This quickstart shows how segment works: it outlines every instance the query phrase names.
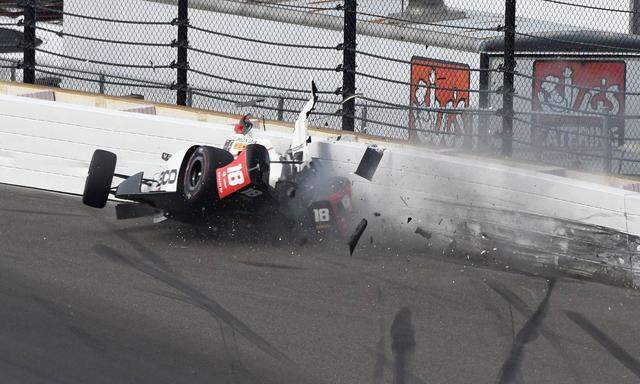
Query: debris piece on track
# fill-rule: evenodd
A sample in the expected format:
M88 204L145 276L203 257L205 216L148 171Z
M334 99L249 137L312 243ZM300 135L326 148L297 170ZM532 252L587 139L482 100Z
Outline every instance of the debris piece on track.
M425 230L420 227L417 227L415 231L415 233L425 238L426 239L430 239L432 235L431 234L431 233Z
M358 243L368 224L367 220L363 218L356 228L354 232L351 236L348 243L350 248L350 255L352 255L354 250Z

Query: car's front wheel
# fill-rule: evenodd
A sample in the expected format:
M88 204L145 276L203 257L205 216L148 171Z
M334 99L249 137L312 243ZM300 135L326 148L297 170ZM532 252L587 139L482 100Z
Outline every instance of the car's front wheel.
M115 170L117 160L117 156L112 152L101 150L96 150L92 157L87 178L85 182L85 186L83 194L83 203L94 208L104 208L107 202Z

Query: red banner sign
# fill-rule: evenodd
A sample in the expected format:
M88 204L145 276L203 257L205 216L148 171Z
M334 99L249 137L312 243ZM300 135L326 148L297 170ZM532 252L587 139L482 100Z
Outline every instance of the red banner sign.
M459 63L417 57L413 57L411 62L410 106L417 108L454 109L469 107L470 70L468 65ZM451 139L454 135L442 135L442 133L463 133L463 120L461 115L439 111L411 110L409 118L410 135L408 139L432 142L445 143Z
M533 87L532 104L533 110L559 114L593 112L605 113L613 115L623 115L625 108L625 86L626 66L624 61L610 61L592 60L588 61L574 60L536 60L534 64L533 73L535 78ZM544 123L562 125L562 119L550 117L544 119Z
M626 66L625 61L579 60L535 60L533 67L532 110L546 112L547 114L535 117L532 133L532 142L545 147L568 148L579 153L605 152L611 143L604 138L610 135L617 140L618 145L624 144L625 122L623 116L625 112ZM606 114L614 117L606 120L593 113Z

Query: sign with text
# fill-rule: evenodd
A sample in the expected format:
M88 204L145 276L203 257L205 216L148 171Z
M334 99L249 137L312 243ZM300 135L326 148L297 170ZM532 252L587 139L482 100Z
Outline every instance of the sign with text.
M622 116L625 110L626 66L625 61L613 60L536 60L533 65L532 109L550 114L534 118L533 142L546 147L567 148L581 153L595 151L612 144L604 138L611 136L618 139L619 146L624 142L624 120ZM608 122L598 116L589 116L594 113L611 115Z
M417 141L448 145L452 145L454 140L464 132L464 121L461 113L448 113L443 109L462 109L469 106L470 71L469 65L465 64L419 57L412 57L411 65L410 107L419 108L410 110L409 123L410 130L409 141ZM420 110L429 108L438 109L440 111L430 111Z

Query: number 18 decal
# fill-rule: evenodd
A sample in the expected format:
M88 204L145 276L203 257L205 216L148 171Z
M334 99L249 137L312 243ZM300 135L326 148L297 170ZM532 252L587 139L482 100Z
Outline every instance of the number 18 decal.
M235 186L243 184L245 183L244 176L242 170L242 164L238 164L238 165L230 167L227 170L228 174L227 175L228 182L230 186Z
M263 194L262 191L256 189L250 188L246 190L241 192L241 194L245 195L246 197L253 198L260 196Z
M249 185L251 181L249 172L248 172L246 151L243 151L235 160L226 166L216 169L216 180L218 193L218 197L222 199L223 198L241 190L245 187Z
M316 223L317 222L329 222L330 220L330 212L328 208L322 208L320 209L314 209L314 214Z

